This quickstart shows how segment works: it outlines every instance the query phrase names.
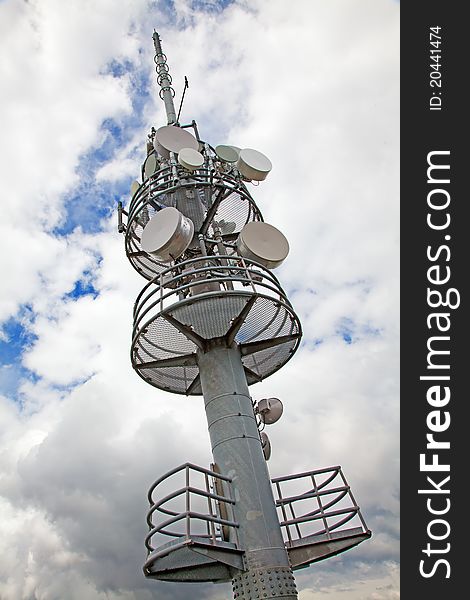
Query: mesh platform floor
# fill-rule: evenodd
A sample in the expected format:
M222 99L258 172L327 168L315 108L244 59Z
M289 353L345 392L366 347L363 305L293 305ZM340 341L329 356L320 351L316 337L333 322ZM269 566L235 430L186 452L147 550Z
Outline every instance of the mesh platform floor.
M239 345L249 385L260 381L275 372L291 358L298 346L301 333L299 321L291 307L275 298L247 292L231 291L209 293L187 299L151 316L135 333L132 345L132 358L133 366L141 377L155 387L178 394L195 395L202 394L196 357L197 345L214 339L227 340L233 324L244 310L249 309L233 340Z

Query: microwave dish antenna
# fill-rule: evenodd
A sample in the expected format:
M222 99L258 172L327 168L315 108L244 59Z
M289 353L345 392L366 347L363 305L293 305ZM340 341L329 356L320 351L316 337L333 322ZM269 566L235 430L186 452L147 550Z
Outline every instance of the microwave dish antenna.
M178 154L183 148L189 148L197 151L199 148L199 143L193 135L184 129L172 125L160 127L156 132L154 142L155 149L159 154L165 158L169 158L171 152Z
M193 171L203 166L204 162L204 156L198 151L192 148L182 148L178 154L178 160L179 164L189 171Z
M145 161L144 166L144 178L147 179L151 177L154 174L157 167L157 163L156 156L154 152L152 152L152 153L148 155Z
M272 451L271 443L268 436L265 432L260 432L261 443L265 460L267 461L270 459Z
M230 145L219 145L215 147L215 151L218 157L223 161L229 163L235 163L239 160L240 149Z
M173 207L166 207L155 214L149 222L145 225L142 235L142 247L144 251L156 257L159 261L168 262L181 256L191 243L194 231L194 226L191 220Z
M273 269L281 265L289 253L289 244L285 236L276 227L264 222L250 223L245 225L239 235L237 242L237 247L240 254L245 257L263 264L266 268Z
M281 417L283 413L283 405L281 401L277 398L266 398L268 399L263 399L258 402L256 412L260 415L261 421L265 424L273 424L277 422Z
M247 180L262 181L264 180L272 169L272 164L268 157L262 153L254 149L247 148L240 151L237 163L237 167L240 172Z

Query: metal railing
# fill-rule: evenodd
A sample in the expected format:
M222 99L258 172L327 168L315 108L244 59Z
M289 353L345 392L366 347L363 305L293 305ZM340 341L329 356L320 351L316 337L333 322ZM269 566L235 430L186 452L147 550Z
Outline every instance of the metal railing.
M211 196L204 200L208 209L222 201L227 194L236 193L249 203L252 214L250 220L261 220L261 214L248 190L238 175L234 175L228 172L223 172L212 169L205 166L189 174L186 170L176 163L172 165L165 161L159 169L142 183L132 198L129 206L127 227L134 220L138 220L140 214L145 205L149 205L156 209L171 205L174 199L172 194L180 189L198 189L204 191L209 187L216 193L215 199Z
M159 275L146 284L139 294L134 305L134 320L133 339L142 330L155 315L160 314L170 306L186 298L201 297L206 293L210 294L223 292L228 294L243 291L250 294L267 296L275 299L278 304L293 314L293 309L278 280L270 271L258 263L238 256L225 256L216 255L193 258L164 269ZM206 285L208 292L200 292Z
M158 479L151 487L148 493L150 508L147 515L149 530L145 543L148 553L153 553L153 557L185 545L190 540L194 539L198 541L213 545L229 541L237 545L237 529L239 525L235 520L233 510L234 501L231 489L231 479L213 471L190 463L186 463L173 469ZM180 473L184 479L182 486L154 501L154 492L163 484ZM176 543L169 545L164 543L156 546L153 541L155 536L172 538ZM196 473L204 480L204 488L191 485ZM201 506L201 499L207 503L207 511L195 510L194 505Z
M144 276L149 279L165 267L154 258L143 251L141 245L141 231L152 216L161 209L170 206L177 208L184 194L195 193L201 206L201 223L195 223L196 233L204 235L208 234L209 227L217 214L221 218L238 221L234 234L238 233L247 222L263 220L261 213L239 175L211 168L209 164L190 174L177 164L171 164L166 160L157 171L142 183L132 198L127 211L119 209L119 231L125 232L126 253L133 266ZM127 217L124 223L123 215Z
M280 513L280 522L286 543L291 545L293 541L309 536L323 535L330 539L334 531L334 537L338 537L346 524L359 526L364 534L369 531L340 466L331 467L273 479L272 484L277 494L276 505ZM287 484L298 489L302 487L304 491L295 495L283 496L282 484Z

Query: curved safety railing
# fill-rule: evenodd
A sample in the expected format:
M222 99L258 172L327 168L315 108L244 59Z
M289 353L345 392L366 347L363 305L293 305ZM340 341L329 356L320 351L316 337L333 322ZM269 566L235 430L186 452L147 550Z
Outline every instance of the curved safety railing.
M126 253L131 263L141 275L150 279L163 270L166 266L142 250L141 237L143 229L154 214L163 208L171 206L176 208L193 221L195 233L205 236L211 234L210 227L214 222L219 223L222 239L234 239L246 223L253 221L262 221L262 215L239 175L217 169L208 164L194 172L190 173L177 164L171 164L167 161L162 163L159 169L142 183L133 196L127 211L120 210L120 231L125 232ZM123 223L122 212L127 216L127 222Z
M212 339L230 346L234 343L239 345L249 386L263 379L276 371L290 359L299 346L301 335L300 322L277 279L270 271L259 264L235 255L216 255L190 259L166 268L143 288L135 303L131 358L133 366L141 377L154 386L171 392L192 395L201 395L196 353L198 348L204 350Z
M216 546L222 542L230 542L236 546L238 524L234 518L233 507L235 503L231 490L231 479L211 470L200 467L190 463L185 463L162 476L152 485L148 493L150 508L147 515L149 530L145 543L149 555L152 554L152 560L185 545L192 540ZM155 497L162 492L162 497ZM199 479L198 483L194 483L195 479ZM169 538L172 543L168 543Z
M141 291L134 304L134 336L146 325L146 321L157 313L162 313L172 305L186 299L200 300L202 296L242 292L270 297L275 299L277 303L293 311L292 306L276 277L267 269L258 263L235 255L229 256L214 255L189 259L164 269L158 276L153 278Z
M335 466L283 477L279 477L272 480L275 496L285 540L288 545L307 536L319 536L338 539L338 535L347 528L354 526L360 529L359 533L370 534L368 529L340 466ZM300 493L286 495L286 487L293 491L303 489Z

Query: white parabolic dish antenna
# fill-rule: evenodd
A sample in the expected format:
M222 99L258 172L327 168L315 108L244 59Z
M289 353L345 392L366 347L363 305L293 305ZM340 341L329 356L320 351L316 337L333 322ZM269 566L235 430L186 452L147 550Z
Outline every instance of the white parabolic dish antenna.
M222 161L230 163L236 163L239 157L240 149L236 147L228 145L218 145L215 149L216 154Z
M279 420L283 413L283 406L281 401L277 398L269 398L267 399L263 399L259 401L257 406L258 412L263 423L268 424L273 424Z
M182 166L188 170L192 171L201 167L204 163L204 156L199 152L191 148L182 148L178 154L178 161Z
M156 132L154 140L154 147L159 154L165 158L169 158L170 152L179 153L184 148L191 148L194 150L198 150L199 144L195 137L190 133L179 127L173 126L164 126L159 128Z
M263 154L256 150L247 148L240 151L239 157L237 163L237 167L240 172L246 179L258 181L263 181L272 169L272 162Z
M276 228L268 223L260 222L250 222L245 225L241 231L237 241L237 247L240 254L244 257L260 263L267 268L273 269L281 265L289 253L289 245L285 236Z
M134 180L131 185L131 186L130 190L131 196L134 196L137 191L140 187L140 183L138 181Z
M270 460L271 454L271 444L268 436L265 432L261 432L260 437L261 435L261 441L263 453L266 461Z
M193 222L174 207L168 207L157 212L147 224L142 232L141 245L143 250L163 262L168 262L180 256L188 247L191 243L194 231L194 227Z
M148 155L145 161L144 169L144 173L145 179L147 179L153 175L155 171L157 166L155 153L151 153L153 154Z

